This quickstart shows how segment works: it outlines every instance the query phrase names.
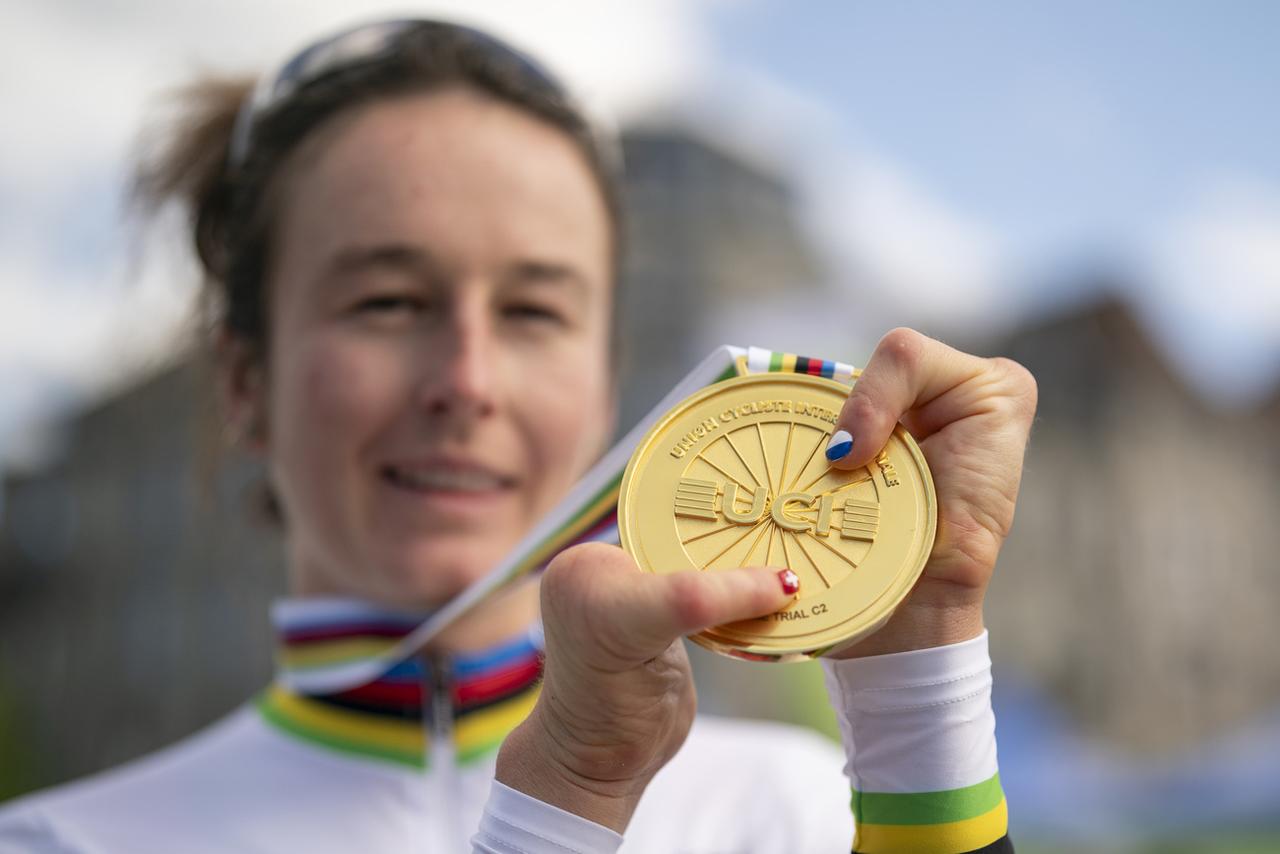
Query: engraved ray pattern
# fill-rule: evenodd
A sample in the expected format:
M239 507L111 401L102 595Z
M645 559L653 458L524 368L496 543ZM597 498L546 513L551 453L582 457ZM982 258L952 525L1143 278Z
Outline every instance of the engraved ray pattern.
M741 488L753 491L754 485L749 485L743 482L743 480L729 472L723 465L719 464L710 457L710 453L715 444L727 437L721 436L700 455L696 458L695 462L704 463L739 485Z
M803 541L798 534L793 534L797 545L821 580L828 589L833 585L827 578L816 561L804 546Z
M814 457L817 451L827 437L825 433L819 433L816 441L805 461L797 471L794 479L787 487L784 491L793 491L796 484L808 468Z
M738 447L734 442L731 434L725 434L722 438L726 441L744 467L749 473L756 487L760 486L764 482L755 472L746 461Z
M776 495L777 493L774 487L768 459L768 454L764 440L763 431L758 421L755 426L764 466L765 472L766 482L770 491Z
M864 474L860 477L837 487L816 494L815 497L821 497L827 495L834 495L838 493L871 480L871 475L869 470L864 470Z
M786 473L792 440L796 424L792 420L789 425L787 436L782 456L781 471L779 479L779 484L780 492L782 487L786 482Z
M737 538L724 549L700 567L700 569L706 569L735 546L747 538L756 527L764 523L768 516L762 516L760 520L750 526ZM767 526L772 529L772 525Z

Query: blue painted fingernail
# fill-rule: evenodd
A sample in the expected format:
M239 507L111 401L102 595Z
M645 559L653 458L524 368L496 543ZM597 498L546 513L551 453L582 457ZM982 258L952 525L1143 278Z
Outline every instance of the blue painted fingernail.
M828 461L835 461L844 457L851 451L853 444L852 437L850 433L844 430L838 430L832 435L825 453Z

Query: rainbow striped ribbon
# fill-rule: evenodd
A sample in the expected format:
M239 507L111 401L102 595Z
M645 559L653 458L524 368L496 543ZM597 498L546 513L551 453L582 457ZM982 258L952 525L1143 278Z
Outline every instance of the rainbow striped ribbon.
M384 647L358 659L283 673L282 677L291 688L306 693L334 692L353 688L375 680L420 648L451 622L509 583L541 572L557 553L579 543L594 541L618 543L616 508L622 475L634 448L658 419L693 392L741 373L797 372L850 382L859 374L851 365L751 347L743 348L726 345L717 348L678 384L585 474L562 501L539 522L500 564L441 608L427 616L417 628L400 639L386 639Z
M747 351L747 370L751 373L774 372L792 372L824 377L850 383L859 372L849 364L807 357L750 347Z

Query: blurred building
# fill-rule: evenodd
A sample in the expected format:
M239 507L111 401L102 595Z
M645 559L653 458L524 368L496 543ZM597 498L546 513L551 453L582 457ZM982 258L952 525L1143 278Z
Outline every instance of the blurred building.
M695 364L723 341L704 338L709 314L733 302L758 298L784 288L801 293L814 291L827 278L814 251L798 232L791 190L778 178L717 146L681 131L650 127L630 131L623 137L626 168L626 266L620 306L624 325L621 381L624 394L619 424L629 426L650 409Z
M266 603L285 589L278 537L253 511L262 476L249 461L222 455L207 366L187 358L107 397L58 426L63 453L46 469L9 478L4 482L0 559L0 797L100 769L175 740L224 714L264 684L270 675L272 640ZM712 347L696 335L708 311L728 300L762 292L782 281L801 288L819 277L817 265L791 217L792 200L786 187L764 171L681 131L651 129L625 134L628 264L623 275L622 426L630 424Z
M64 452L48 469L6 479L0 551L0 705L7 709L0 736L0 796L102 768L177 739L234 707L270 676L272 640L264 604L284 587L274 535L245 512L254 479L252 468L240 459L219 467L216 437L205 437L213 416L205 373L198 363L183 361L83 411L58 428Z
M1280 622L1275 617L1280 583L1280 393L1244 412L1210 409L1173 370L1123 302L1106 298L1027 326L982 351L1010 356L1028 367L1038 379L1040 401L1012 535L1003 550L986 611L998 664L1016 667L1050 690L1086 732L1101 736L1112 745L1138 752L1168 752L1210 737L1223 737L1280 705Z

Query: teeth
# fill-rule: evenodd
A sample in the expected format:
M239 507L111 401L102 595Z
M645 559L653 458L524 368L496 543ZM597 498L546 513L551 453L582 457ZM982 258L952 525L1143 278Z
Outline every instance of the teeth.
M485 491L501 488L503 484L499 478L481 471L465 471L434 469L421 469L415 470L391 468L388 473L393 481L410 488L422 490Z

